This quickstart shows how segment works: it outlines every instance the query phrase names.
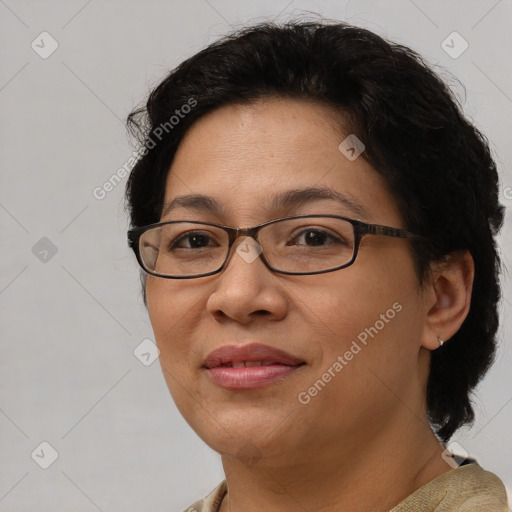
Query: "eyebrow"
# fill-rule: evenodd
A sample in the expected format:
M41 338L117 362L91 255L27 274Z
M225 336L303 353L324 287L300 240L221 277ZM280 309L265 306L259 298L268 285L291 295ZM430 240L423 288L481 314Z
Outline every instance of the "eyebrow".
M271 196L269 202L264 208L266 211L289 210L299 207L311 202L323 200L334 200L350 210L357 216L362 218L369 217L369 213L366 207L356 199L328 187L309 187L307 188L290 190L278 193ZM172 211L178 208L185 208L194 210L200 213L211 213L221 216L225 214L225 210L223 206L212 197L200 194L189 194L176 197L163 205L162 213L162 217L169 214Z

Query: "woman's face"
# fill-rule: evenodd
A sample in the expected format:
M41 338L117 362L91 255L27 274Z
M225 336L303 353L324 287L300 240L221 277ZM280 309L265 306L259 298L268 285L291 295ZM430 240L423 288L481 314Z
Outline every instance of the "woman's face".
M345 269L318 275L284 275L270 271L259 258L249 263L235 250L244 239L237 240L226 268L217 275L193 279L178 280L147 277L147 296L149 312L167 385L182 415L203 440L215 450L245 462L266 465L311 461L313 457L339 456L383 433L398 418L414 422L414 410L420 410L428 368L428 351L421 347L430 334L425 322L427 309L415 272L407 240L371 235L364 237L355 263ZM214 222L235 227L250 227L283 216L298 214L334 214L395 227L404 227L394 200L379 175L360 157L351 162L337 147L350 133L342 133L325 107L295 100L266 99L251 105L225 106L208 114L195 123L181 143L166 182L165 203L184 195L206 195L220 206L219 211L179 206L162 215L162 220L194 220ZM257 387L229 389L216 383L204 363L211 351L227 345L242 347L257 343L285 351L303 364L289 368L282 376ZM295 205L272 204L273 197L288 191L309 188L331 189L349 199L345 204L333 199L306 199Z

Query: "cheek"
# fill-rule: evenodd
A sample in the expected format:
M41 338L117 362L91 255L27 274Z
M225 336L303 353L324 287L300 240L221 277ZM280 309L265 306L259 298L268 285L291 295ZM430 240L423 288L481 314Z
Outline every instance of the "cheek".
M326 336L321 336L321 356L316 370L332 365L341 354L353 366L378 368L385 363L389 376L395 372L406 371L414 364L417 350L417 344L422 328L421 297L412 262L400 252L391 250L389 259L373 260L374 265L365 265L363 253L358 267L354 266L338 273L325 274L308 290L302 292L303 302L309 306L302 313L310 318L311 335L318 340L320 332L326 332ZM355 360L359 361L357 365L352 364ZM318 325L318 333L313 332Z
M147 282L146 289L147 304L149 316L153 330L156 344L160 352L159 360L163 375L170 393L179 411L185 418L190 415L193 404L190 400L190 396L195 394L195 384L190 368L195 362L190 347L191 333L195 324L191 302L192 299L186 300L185 294L180 291L178 284L162 279L150 277Z
M148 279L146 290L147 302L149 316L155 337L155 341L160 351L160 360L164 373L168 371L174 374L184 374L184 369L189 367L191 358L190 345L187 341L191 339L191 334L197 322L196 311L193 306L199 299L188 294L177 284L160 278Z
M412 295L407 286L384 288L385 283L378 279L375 288L355 282L340 284L335 292L331 281L330 293L315 294L312 290L308 304L318 304L314 311L309 313L308 321L309 337L316 341L316 357L312 366L310 375L302 390L312 402L308 405L314 412L315 421L333 429L333 436L342 424L348 431L367 422L374 422L375 414L384 417L402 402L396 398L403 395L404 390L410 389L416 373L418 353L418 340L421 327L417 304L418 295ZM326 382L325 386L318 381Z

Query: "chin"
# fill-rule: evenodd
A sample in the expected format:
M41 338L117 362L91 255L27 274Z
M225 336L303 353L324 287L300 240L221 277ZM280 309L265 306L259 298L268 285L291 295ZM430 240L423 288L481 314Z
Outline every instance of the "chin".
M207 414L201 414L200 418L191 419L188 423L200 438L212 449L221 455L238 460L243 463L248 465L284 457L288 454L296 452L296 445L299 441L292 437L289 423L283 420L282 414L275 418L269 417L269 413L259 414L255 411L248 422L249 411L233 410L217 414L214 419Z

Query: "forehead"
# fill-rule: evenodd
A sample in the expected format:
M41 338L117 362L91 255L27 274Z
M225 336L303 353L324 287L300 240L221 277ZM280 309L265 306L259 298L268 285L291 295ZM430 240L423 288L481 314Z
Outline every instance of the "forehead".
M340 122L340 117L325 106L291 99L264 99L249 105L228 105L217 109L200 118L188 131L178 149L168 175L164 203L168 206L182 196L203 196L211 198L221 208L215 213L230 216L237 216L259 222L267 220L273 209L278 210L280 201L286 202L292 192L308 189L310 194L302 194L302 204L316 202L317 206L336 203L336 194L347 199L345 207L350 202L360 205L351 211L363 220L396 222L400 219L395 202L381 176L360 156L351 162L339 148L340 143L350 134ZM310 189L322 190L332 198L326 198ZM344 209L340 213L350 214L350 210ZM181 200L181 208L187 203Z

